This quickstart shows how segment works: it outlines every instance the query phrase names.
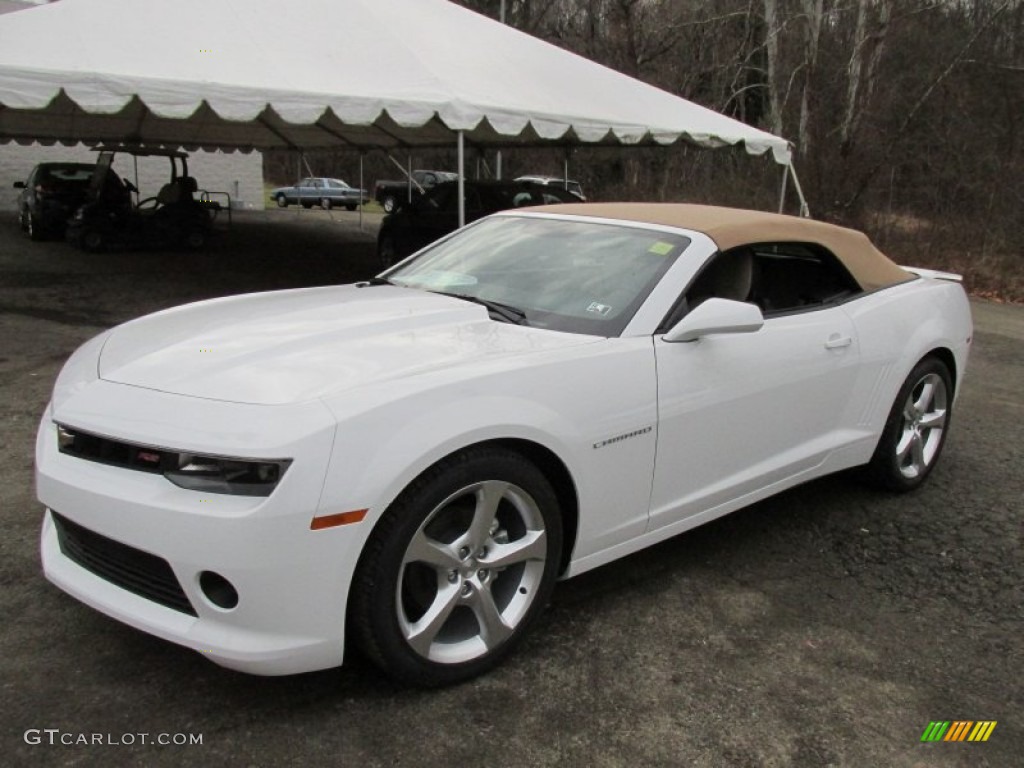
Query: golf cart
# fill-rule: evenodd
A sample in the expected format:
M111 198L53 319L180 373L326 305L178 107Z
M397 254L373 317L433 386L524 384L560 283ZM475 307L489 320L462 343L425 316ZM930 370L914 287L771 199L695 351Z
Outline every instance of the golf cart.
M87 251L95 252L108 247L133 249L181 247L196 251L205 246L211 226L213 213L210 206L195 199L196 180L188 175L187 154L176 150L101 146L86 201L74 215L67 229L68 241ZM121 179L111 167L116 153L126 153L136 157L156 156L167 157L171 166L170 181L163 185L156 196L132 203L132 193L138 194L136 186L126 178Z

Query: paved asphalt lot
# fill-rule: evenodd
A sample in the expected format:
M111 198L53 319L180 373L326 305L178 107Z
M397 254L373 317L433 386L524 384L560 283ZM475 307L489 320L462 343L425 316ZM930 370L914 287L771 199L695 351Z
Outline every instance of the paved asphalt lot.
M13 212L0 212L0 454L9 479L0 488L1 749L4 765L214 765L463 766L1020 766L1024 741L1022 513L1024 509L1024 308L976 302L976 347L942 462L926 488L904 498L878 494L846 474L810 484L559 586L546 617L510 662L484 679L434 693L398 689L356 657L342 669L286 678L255 678L217 668L198 655L123 626L63 595L41 576L36 543L41 514L32 486L33 434L59 367L76 346L103 328L140 314L195 299L253 290L349 281L373 274L374 218L361 233L354 214L289 211L242 215L206 254L148 253L83 254L57 242L34 244L20 237ZM919 743L929 720L997 720L988 743ZM199 734L201 746L142 746L140 734ZM93 733L112 745L60 745L62 740L93 740ZM33 745L31 729L60 729Z

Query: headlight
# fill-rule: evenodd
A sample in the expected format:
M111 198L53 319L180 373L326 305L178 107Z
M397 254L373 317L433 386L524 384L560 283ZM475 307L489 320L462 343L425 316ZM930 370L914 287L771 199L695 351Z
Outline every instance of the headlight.
M269 496L279 482L291 462L287 460L258 461L180 453L172 455L177 456L178 468L165 470L163 474L168 480L182 488L208 492L250 496Z
M203 492L265 497L270 495L291 463L291 459L262 460L195 454L135 444L91 434L57 423L58 447L61 453L88 460L138 471L160 474L179 487Z

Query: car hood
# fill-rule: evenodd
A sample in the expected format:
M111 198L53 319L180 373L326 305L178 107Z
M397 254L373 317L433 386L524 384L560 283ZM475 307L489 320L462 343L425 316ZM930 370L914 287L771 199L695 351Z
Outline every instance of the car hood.
M477 365L500 357L528 355L595 341L595 337L527 328L491 320L484 307L455 298L392 286L346 286L305 289L231 297L170 309L129 322L113 330L100 353L99 374L103 380L183 395L227 401L274 405L306 401L355 388L455 366Z

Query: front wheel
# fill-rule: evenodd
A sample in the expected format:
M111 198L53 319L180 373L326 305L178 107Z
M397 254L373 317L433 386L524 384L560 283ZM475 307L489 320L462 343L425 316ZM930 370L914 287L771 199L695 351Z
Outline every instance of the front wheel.
M388 232L384 232L379 235L378 242L378 257L382 267L389 267L398 260L397 243L394 236Z
M492 448L469 450L444 460L415 480L387 510L364 549L353 585L349 613L354 639L374 662L401 683L431 687L461 682L493 668L513 650L548 601L558 573L562 534L558 502L550 483L534 465L518 454Z
M286 208L289 204L285 195L284 194L280 194L276 196L276 202L278 207L282 208Z
M893 405L877 447L867 469L869 478L877 485L889 490L904 492L915 489L923 483L938 461L950 423L953 397L952 377L946 365L936 357L927 357L916 365L901 388Z
M320 202L320 206L323 210L330 211L332 207L332 201L328 198L321 198Z
M382 207L386 213L390 213L394 211L396 206L396 198L392 195L386 195L382 201Z

